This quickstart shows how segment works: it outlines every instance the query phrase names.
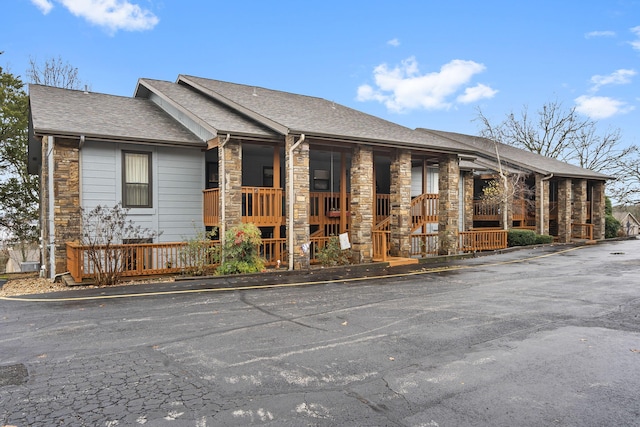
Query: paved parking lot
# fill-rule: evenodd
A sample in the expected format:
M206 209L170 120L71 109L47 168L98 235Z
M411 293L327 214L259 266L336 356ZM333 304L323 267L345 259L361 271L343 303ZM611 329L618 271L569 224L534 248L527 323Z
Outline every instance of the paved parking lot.
M224 426L241 425L306 426L516 426L638 426L640 417L640 241L632 240L583 247L557 246L528 249L456 262L451 269L354 281L328 281L318 284L267 289L221 290L182 294L175 293L113 299L98 292L67 292L47 301L0 300L0 425L33 426ZM172 283L171 290L194 285Z

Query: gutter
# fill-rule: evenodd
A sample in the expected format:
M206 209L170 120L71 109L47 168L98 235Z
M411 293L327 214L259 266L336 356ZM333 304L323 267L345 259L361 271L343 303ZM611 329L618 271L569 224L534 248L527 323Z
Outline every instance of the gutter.
M48 222L49 224L48 229L49 233L48 237L49 255L49 278L55 278L55 269L56 265L55 260L55 230L54 211L55 207L54 180L54 159L53 155L54 145L54 136L46 136L47 140L47 180L49 197L48 200Z
M294 186L293 182L294 178L293 163L293 152L301 143L305 141L305 134L301 134L300 139L291 146L289 150L289 163L288 167L289 181L289 186L288 207L289 211L288 218L288 241L289 263L289 269L291 272L294 268L294 254L293 245L294 241L293 237L294 219Z

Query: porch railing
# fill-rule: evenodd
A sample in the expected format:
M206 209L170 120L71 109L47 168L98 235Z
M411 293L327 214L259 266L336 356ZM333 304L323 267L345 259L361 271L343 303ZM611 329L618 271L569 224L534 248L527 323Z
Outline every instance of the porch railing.
M477 221L496 221L500 219L500 205L481 200L474 200L473 204L474 210L473 215L473 219Z
M507 230L475 230L473 231L459 232L459 250L462 252L475 252L479 251L503 249L507 247Z
M434 223L438 222L438 214L439 194L426 193L418 196L412 199L411 204L412 230L413 231L427 223Z
M576 239L580 239L593 240L593 234L594 226L593 224L577 223L571 223L571 237Z
M411 235L411 256L417 256L422 257L433 256L438 254L438 233L416 233Z
M67 268L74 280L79 282L86 278L94 276L97 270L89 255L90 250L96 251L102 265L106 265L111 262L107 250L114 251L110 254L116 254L118 261L123 268L122 277L129 277L179 273L185 269L195 265L195 261L187 256L182 256L182 250L187 246L187 242L171 242L169 243L150 243L111 245L108 250L103 245L92 248L75 243L66 243L67 257ZM217 244L213 240L212 245ZM212 267L215 264L209 263Z
M373 260L385 262L389 256L389 251L391 232L383 230L376 230L372 232Z
M241 193L242 211L242 221L246 223L249 222L259 226L278 226L283 224L283 190L279 188L263 187L242 187ZM205 226L213 226L220 225L220 217L219 206L220 190L217 188L203 190L203 217Z

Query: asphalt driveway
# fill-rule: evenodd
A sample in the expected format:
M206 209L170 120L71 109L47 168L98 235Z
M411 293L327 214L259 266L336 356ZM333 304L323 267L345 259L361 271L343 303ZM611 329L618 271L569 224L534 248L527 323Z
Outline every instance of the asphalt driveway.
M0 425L33 426L223 426L227 425L320 426L348 425L361 426L640 426L640 241L630 240L583 247L551 246L459 261L439 269L370 278L358 282L336 273L334 282L325 276L320 283L298 285L290 278L287 286L253 290L251 278L224 289L200 281L156 287L151 295L149 287L110 291L67 292L43 299L0 300Z

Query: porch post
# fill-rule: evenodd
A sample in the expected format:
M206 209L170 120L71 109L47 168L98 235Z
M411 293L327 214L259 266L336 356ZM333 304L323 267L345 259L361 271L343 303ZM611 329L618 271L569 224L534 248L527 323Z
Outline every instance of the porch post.
M373 151L371 147L362 145L358 145L353 148L351 174L351 197L350 202L352 215L351 232L353 258L355 263L371 262L373 257L372 233L374 222L374 172Z
M412 222L411 221L411 155L410 151L403 149L394 149L391 156L390 175L390 229L391 233L390 248L391 255L405 257L410 257L411 245L410 239Z
M287 135L285 141L287 205L287 235L289 244L287 248L293 255L293 270L309 269L310 263L310 256L309 199L309 184L310 180L309 165L309 143L304 141L303 136L298 139L292 135ZM299 143L292 153L292 147ZM293 211L293 218L289 217ZM290 203L293 203L292 209Z
M462 228L467 231L470 231L473 227L474 197L474 175L472 171L465 171L463 174L463 185L464 193L463 197L464 203L464 214L463 216L464 220L464 224L462 224Z
M43 164L43 179L41 185L43 192L43 208L46 216L50 220L44 222L45 230L44 234L45 242L49 244L47 254L51 257L43 260L48 269L49 278L53 278L56 273L67 271L66 242L81 241L81 230L79 145L78 141L68 140L51 137L43 137L42 145L43 153L43 159L47 159Z
M535 176L535 214L536 232L543 235L549 235L549 217L550 213L549 194L549 182L543 175L537 174Z
M572 198L572 180L569 178L565 178L558 181L558 238L561 243L566 243L571 241L571 234L572 204L571 206Z
M596 240L605 239L605 181L598 181L593 183L592 188L592 203L593 203L591 216L592 216L591 220L594 225L593 238Z
M572 221L575 223L585 224L587 221L587 183L586 179L575 179L573 182L573 198Z
M220 224L220 238L223 242L226 229L238 225L242 224L242 147L240 141L231 139L218 149L220 178L221 187L220 192L220 211L221 215Z
M459 231L459 182L460 176L458 155L452 154L441 156L439 163L439 182L438 235L439 255L446 255L457 254L459 245L458 239Z

